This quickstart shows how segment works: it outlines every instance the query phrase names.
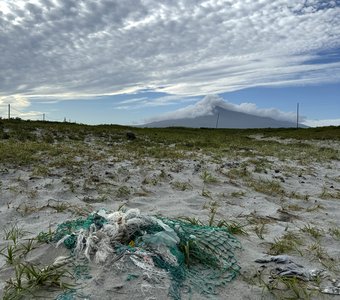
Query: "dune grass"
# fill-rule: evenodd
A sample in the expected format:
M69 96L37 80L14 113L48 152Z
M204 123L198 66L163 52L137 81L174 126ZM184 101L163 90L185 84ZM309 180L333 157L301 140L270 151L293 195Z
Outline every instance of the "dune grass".
M148 157L158 159L179 159L191 157L193 153L209 153L216 159L242 157L262 157L261 161L252 160L257 172L262 172L268 165L267 156L277 157L283 160L289 159L298 160L306 164L312 161L340 160L340 154L338 150L330 148L306 144L299 140L323 140L327 139L340 140L340 127L311 128L298 130L294 129L203 129L181 128L136 128L114 125L103 125L93 126L71 123L11 120L0 120L1 132L6 133L6 137L0 134L0 163L27 164L40 161L44 156L59 158L55 160L55 165L60 166L69 164L76 155L87 155L92 159L101 159L97 150L102 148L118 156L122 159ZM285 144L278 141L261 141L250 137L259 133L265 137L275 137L279 139L291 138L297 142ZM126 138L126 131L133 131L138 138L132 141ZM90 149L87 142L94 139L99 149ZM60 142L67 141L67 145Z

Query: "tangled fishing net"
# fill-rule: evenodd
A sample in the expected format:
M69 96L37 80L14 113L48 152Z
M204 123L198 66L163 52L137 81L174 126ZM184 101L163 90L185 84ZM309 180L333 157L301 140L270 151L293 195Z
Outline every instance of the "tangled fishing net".
M81 294L90 293L91 282L97 286L101 285L105 287L107 292L119 292L124 285L116 279L125 277L125 281L135 281L134 287L140 296L150 299L159 299L161 294L176 299L181 299L183 294L190 294L217 295L219 287L231 281L238 273L239 267L233 253L234 249L240 247L239 243L226 229L215 227L195 225L179 220L160 217L143 215L136 209L131 209L125 212L118 211L110 213L102 209L89 215L86 219L79 219L65 222L59 225L54 235L54 240L58 247L62 245L70 250L74 259L77 278L87 281L86 287L60 295L57 299L61 300L70 299L76 299ZM97 269L95 278L92 278L90 269ZM91 293L95 290L92 286Z

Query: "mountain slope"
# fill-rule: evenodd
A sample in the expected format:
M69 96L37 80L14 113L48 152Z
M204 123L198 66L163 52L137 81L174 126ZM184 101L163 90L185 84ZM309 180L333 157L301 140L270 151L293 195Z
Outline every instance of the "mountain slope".
M293 127L296 127L296 123L287 121L276 120L272 118L266 117L262 117L235 111L225 109L219 106L216 106L213 111L213 114L191 118L173 119L166 120L148 123L141 126L144 127L161 127L159 128L168 127L187 127L198 128L202 127L211 128L270 128ZM299 124L300 127L306 127L305 125Z

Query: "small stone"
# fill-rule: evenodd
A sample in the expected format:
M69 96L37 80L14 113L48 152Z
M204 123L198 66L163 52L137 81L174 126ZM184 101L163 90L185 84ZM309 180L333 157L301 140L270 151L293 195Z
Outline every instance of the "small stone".
M127 132L126 135L127 139L130 140L135 140L136 139L136 135L132 132Z

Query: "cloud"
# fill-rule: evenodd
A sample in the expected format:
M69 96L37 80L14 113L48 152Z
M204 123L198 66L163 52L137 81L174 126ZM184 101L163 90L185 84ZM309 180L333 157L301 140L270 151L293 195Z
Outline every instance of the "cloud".
M221 107L228 110L245 113L257 116L263 117L267 117L272 118L278 120L295 122L296 118L296 113L292 112L284 112L274 108L262 109L258 108L255 104L251 103L247 103L235 104L231 103L216 95L208 95L201 100L196 103L177 110L172 112L166 113L160 116L159 116L145 120L145 123L155 122L159 121L168 120L173 120L187 118L194 118L209 115L213 115L216 107L217 106ZM304 122L304 117L301 117L301 122Z
M14 96L0 97L0 116L2 116L6 118L8 117L8 105L10 105L10 116L13 117L17 117L25 119L41 119L43 113L38 111L31 111L27 110L31 103L28 99L22 96L16 96L18 95Z
M8 106L8 104L13 105L13 104L19 109L26 108L31 105L28 99L22 96L6 96L4 97L0 97L0 106Z
M304 124L310 127L314 127L331 126L340 126L340 119L332 119L316 120L312 120L308 119L304 121Z
M156 98L140 97L125 100L118 102L116 106L115 107L116 109L125 110L137 109L151 107L155 107L172 105L177 104L180 102L190 102L197 101L197 98L193 97L183 98L179 96L171 95L166 95L168 96L154 97Z
M70 0L18 0L14 1L3 1L0 6L0 96L19 95L34 99L46 97L65 99L76 99L80 97L128 93L146 89L184 96L193 96L219 93L257 86L309 84L340 81L340 62L336 59L327 63L318 61L324 51L331 51L340 46L340 1L302 0L255 1L233 0L164 1L148 0L90 0L86 1Z

